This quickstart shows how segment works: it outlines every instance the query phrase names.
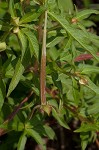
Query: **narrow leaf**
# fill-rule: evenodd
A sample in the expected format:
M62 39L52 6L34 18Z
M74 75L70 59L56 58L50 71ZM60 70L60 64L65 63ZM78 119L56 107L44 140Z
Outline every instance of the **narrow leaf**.
M23 133L20 138L18 143L17 150L24 150L25 149L25 145L27 140L27 138L25 134L26 133Z
M88 124L82 124L81 127L74 131L75 132L84 132L93 131L97 131L98 129L97 125L95 124L90 124L86 123Z
M76 105L78 106L80 98L79 88L77 82L73 77L72 79L72 86L73 84L72 88L73 92L73 97Z
M28 12L30 13L27 13L21 18L19 23L21 24L25 23L29 23L29 22L37 20L37 19L40 15L40 14L32 12Z
M29 41L31 51L32 55L34 53L38 59L39 57L39 46L38 41L35 35L32 31L26 29L22 29L22 30L24 33L24 35L25 33Z
M19 38L22 46L22 52L21 61L23 59L27 46L27 42L26 38L24 34L21 30L19 30L18 35Z
M20 60L21 59L19 59L16 65L14 74L9 86L7 95L8 97L11 93L16 87L19 82L24 71L24 68Z
M78 20L82 20L87 18L92 14L99 14L99 11L95 10L88 9L78 12L75 18Z
M59 37L57 37L53 40L47 44L48 49L49 47L53 47L63 40L65 38L61 36Z
M11 15L11 17L15 17L14 8L14 0L10 0L9 3L9 11Z
M63 10L67 12L73 12L73 8L74 10L73 5L73 4L72 0L58 0L58 6L61 11L63 11Z
M99 57L97 56L96 55L94 50L92 46L89 45L90 41L89 42L89 37L87 37L87 31L86 34L81 30L77 29L75 29L72 27L70 25L67 20L61 17L56 15L56 14L49 12L47 13L52 17L58 22L59 22L62 27L77 41L85 50L92 54L97 61L99 61Z
M42 145L43 149L44 147L44 143L42 138L39 133L32 129L26 129L27 136L28 135L29 135L34 138L34 139L38 144Z
M6 94L6 89L4 83L2 79L0 79L0 111L3 105Z
M0 45L0 52L5 50L6 48L6 43L5 42L1 42Z
M86 86L97 94L99 94L99 87L94 84L87 76L86 78L88 82L88 86L87 84Z
M40 15L44 12L46 8L42 6L41 6L39 10L35 13L33 12L29 12L24 15L20 20L19 24L30 23L28 22L36 21ZM33 26L32 27L33 29Z
M44 125L44 128L46 133L48 137L52 140L55 138L55 133L52 128L46 125ZM50 134L49 135L49 133L50 133Z
M67 129L70 129L68 125L63 119L63 118L60 117L58 112L56 112L56 111L53 107L52 112L54 117L58 122L60 125Z
M96 102L96 103L90 106L89 106L87 111L88 115L99 114L99 102Z
M79 64L79 70L81 74L85 74L94 73L99 73L99 67L85 64Z

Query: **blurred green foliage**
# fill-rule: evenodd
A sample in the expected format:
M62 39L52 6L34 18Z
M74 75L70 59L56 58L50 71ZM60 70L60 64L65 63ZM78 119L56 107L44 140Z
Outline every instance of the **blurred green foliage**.
M94 29L95 24L90 16L94 15L95 17L99 16L99 11L94 9L87 9L78 10L71 0L48 0L44 1L40 0L1 0L0 3L0 136L7 132L7 138L1 142L0 149L7 150L15 149L20 150L24 150L27 138L32 137L36 142L42 146L42 149L46 149L46 144L43 139L45 137L52 140L56 137L53 129L52 129L47 121L51 116L63 127L70 130L69 123L74 118L78 118L80 125L74 132L80 132L81 146L82 150L85 150L89 143L98 139L99 125L99 55L99 37ZM47 105L41 105L40 92L40 74L41 52L42 42L38 39L43 37L42 35L44 23L44 12L47 10L48 15L47 22L47 33L46 46L47 52L46 61L46 95ZM89 8L90 0L88 1L84 1L84 5ZM89 58L93 58L90 61ZM30 93L28 97L26 96Z

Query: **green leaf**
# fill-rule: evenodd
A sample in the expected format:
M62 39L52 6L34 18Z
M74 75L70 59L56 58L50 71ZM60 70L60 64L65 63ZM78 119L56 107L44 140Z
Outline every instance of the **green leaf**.
M38 97L40 93L38 88L34 85L34 83L26 78L27 77L22 76L21 81L22 84L27 87L33 89L34 92Z
M62 84L59 78L59 77L58 73L54 72L52 74L52 79L55 85L60 91L62 94Z
M47 46L48 48L53 47L58 44L60 43L58 42L60 42L66 37L59 36L61 37L57 37L53 40L47 44Z
M54 47L53 47L49 49L48 52L48 56L50 56L52 60L56 61L55 60L59 57L59 51L56 51L58 50Z
M32 31L26 29L22 29L22 30L24 33L24 35L25 33L29 41L31 51L32 55L34 53L38 59L39 57L39 46L38 41L35 35Z
M58 6L61 11L63 10L69 12L73 12L73 8L74 9L72 0L58 0Z
M3 73L6 78L12 78L12 77L14 73L14 69L18 60L18 58L15 58L15 56L12 57L12 56L8 58L6 62L5 60L5 64L4 62L3 66L2 70L3 68Z
M44 128L46 133L48 137L52 140L55 138L55 133L52 128L46 125L44 125Z
M78 12L75 18L78 20L82 20L87 18L92 14L99 14L99 11L95 10L88 9L84 10L83 10L79 12Z
M19 29L18 36L22 46L22 53L21 60L22 60L26 51L27 45L27 41L26 37L22 31L20 30Z
M73 77L72 79L72 83L73 87L72 85L73 92L72 90L73 94L73 97L76 105L78 106L80 99L80 95L79 88L77 82Z
M88 84L85 86L87 87L93 91L97 94L99 94L99 87L94 84L88 77L85 77L86 81L87 79Z
M10 127L8 128L16 131L23 131L24 129L24 125L21 121L20 123L19 117L18 119L17 116L14 116L14 121L10 122L8 127Z
M31 24L26 23L28 24L23 23L25 24L23 24L20 26L31 30L36 30L35 27L35 25Z
M19 24L30 23L28 22L36 21L40 15L44 12L46 8L42 6L41 6L39 10L35 13L36 12L27 12L20 20ZM33 29L33 24L32 27Z
M88 123L90 124L86 123L87 124L83 123L80 128L74 131L75 132L84 132L93 131L97 131L99 127L95 124L92 124Z
M6 43L4 42L0 42L0 52L5 50L6 48Z
M99 67L85 64L79 64L79 67L78 65L80 73L83 74L97 73L99 73Z
M96 103L91 106L89 106L87 111L88 115L98 114L99 112L99 103Z
M30 13L26 13L20 20L19 24L27 23L37 20L37 19L40 15L40 14L32 12L28 12Z
M19 59L16 65L14 74L9 86L7 95L8 97L11 93L16 87L19 82L24 71L24 68L20 60L21 59Z
M86 111L88 115L99 114L99 95L98 95L94 97L90 100L89 99L89 103L87 104L89 104L87 109L86 110Z
M81 140L81 144L82 150L85 150L89 142L90 136L91 135L87 133L89 132L81 132L80 135Z
M17 148L17 150L24 150L25 149L25 145L27 140L27 138L24 132L20 137Z
M5 85L2 79L0 79L0 111L4 103L4 101L6 94L6 90Z
M64 121L62 117L61 119L59 112L57 112L53 107L52 109L52 113L54 117L58 122L60 125L67 129L71 129L70 128L66 122L65 123L65 119Z
M77 29L76 29L72 27L71 26L67 20L61 17L56 15L56 14L49 12L47 13L52 17L58 22L60 23L60 24L70 35L71 36L82 46L85 50L92 54L97 61L99 61L99 57L97 56L96 55L94 50L92 46L89 45L90 41L89 42L89 37L87 35L87 31L86 33L81 30Z
M11 15L12 19L13 18L15 17L14 6L14 0L9 0L9 11Z
M26 129L27 136L28 135L29 135L34 138L35 141L42 146L42 148L46 149L45 148L44 143L42 138L39 133L32 129Z

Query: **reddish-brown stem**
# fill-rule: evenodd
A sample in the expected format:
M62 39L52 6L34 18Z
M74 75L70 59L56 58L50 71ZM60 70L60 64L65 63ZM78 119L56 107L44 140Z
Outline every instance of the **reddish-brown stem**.
M97 138L96 140L96 144L98 149L99 149L99 140Z
M84 61L85 60L89 60L93 58L94 57L90 54L83 54L79 55L78 57L76 57L74 61L77 62ZM99 57L99 52L95 55L98 55Z
M45 90L46 80L46 69L45 71L46 67L46 56L43 55L41 59L41 66L40 79L40 88L41 100L41 104L46 104L46 94Z
M43 37L42 50L41 61L40 76L40 93L41 101L41 105L46 105L46 89L45 91L46 83L46 33L47 19L47 11L45 11L45 19L44 26Z
M28 99L32 96L33 92L34 91L31 91L28 96L24 99L22 101L13 111L7 118L4 122L3 124L7 123L13 119L15 115L19 112L20 108L22 107L24 103L28 101Z
M13 111L7 118L3 123L4 124L5 124L12 120L16 114L17 114L24 103L28 101L28 99L32 96L33 92L34 91L31 91L28 96L24 99L22 101ZM8 132L4 129L0 128L0 136L2 136L2 135L7 133Z

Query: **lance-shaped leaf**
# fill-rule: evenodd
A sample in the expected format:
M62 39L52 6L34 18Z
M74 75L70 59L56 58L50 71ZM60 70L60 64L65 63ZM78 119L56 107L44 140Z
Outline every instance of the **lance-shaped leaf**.
M32 129L26 129L27 136L28 135L29 135L34 138L35 141L42 146L43 150L45 150L45 148L44 143L42 138L38 132Z
M73 8L74 10L73 5L73 4L72 0L58 0L58 6L61 11L63 11L63 10L68 12L70 12L68 11L73 12Z
M0 42L0 52L5 50L6 48L6 43L4 42Z
M88 9L78 12L75 18L78 20L82 20L87 18L92 14L99 14L99 11L95 10Z
M94 48L91 46L90 47L90 43L89 36L87 36L87 31L86 33L81 30L73 28L66 19L59 16L53 13L49 12L47 13L55 20L67 31L69 35L73 37L85 50L92 54L97 61L99 61L99 57L97 56L96 56Z
M58 113L54 108L52 108L52 112L54 117L58 122L60 125L67 129L70 129L68 125L62 117L61 119L60 113L59 115L59 111Z
M27 138L25 134L26 133L23 133L20 138L18 143L17 150L24 150L25 149L25 145L27 140Z
M84 132L93 131L97 131L99 128L96 122L96 124L92 124L86 123L88 124L82 123L81 127L74 131L75 132Z
M86 86L97 94L99 94L99 87L94 84L87 76L86 78L88 82L88 84Z
M80 96L79 88L77 82L73 77L72 79L72 87L73 97L76 105L78 105L79 104Z
M45 11L45 7L41 7L38 11L39 12L33 13L35 12L29 12L24 15L20 20L19 24L30 23L28 22L36 21L41 14Z
M15 17L14 6L14 0L10 0L9 3L9 11L11 15L11 17Z
M99 114L99 99L96 101L94 98L95 102L93 105L92 105L88 107L87 113L88 115Z
M27 37L29 42L32 55L35 54L38 59L39 57L39 46L38 41L34 33L31 31L27 29L23 29L21 30L25 33L23 34L26 34Z
M6 94L6 89L4 83L2 79L0 79L0 111L3 105Z
M85 64L79 64L79 67L78 65L80 73L83 74L97 73L99 73L99 67Z
M52 140L55 138L55 133L52 128L46 125L43 126L46 133L48 137ZM49 135L49 133L50 133L50 134Z
M16 65L14 74L9 86L7 95L8 97L11 93L16 87L19 82L24 71L24 66L22 64L20 59L19 59Z
M20 40L22 48L22 50L21 61L23 59L27 46L27 41L26 37L22 31L20 29L18 32L18 36Z
M80 84L85 86L90 89L94 92L99 95L99 87L94 84L90 79L89 77L85 76L79 80L79 82Z
M21 19L19 23L21 24L25 23L29 23L29 22L37 20L37 19L39 16L39 14L38 13L30 12L28 13L26 13Z
M53 47L63 40L65 38L62 36L58 36L60 37L57 37L46 45L48 48Z

